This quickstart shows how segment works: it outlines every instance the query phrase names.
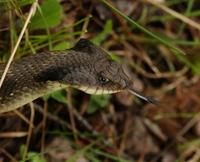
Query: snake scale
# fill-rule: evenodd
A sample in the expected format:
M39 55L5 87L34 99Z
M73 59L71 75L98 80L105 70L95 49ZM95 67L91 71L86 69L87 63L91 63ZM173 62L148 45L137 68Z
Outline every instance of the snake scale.
M123 70L122 66L118 63L112 60L108 54L102 49L98 47L86 39L80 39L73 48L64 51L44 52L28 56L17 60L12 63L7 74L2 86L0 89L0 113L7 112L18 108L30 102L39 97L57 90L70 86L81 90L87 93L92 94L106 94L118 92L127 89L132 93L145 100L149 102L154 102L154 100L143 96L135 91L132 87L133 81L127 76ZM0 64L0 74L1 76L5 68L5 64Z

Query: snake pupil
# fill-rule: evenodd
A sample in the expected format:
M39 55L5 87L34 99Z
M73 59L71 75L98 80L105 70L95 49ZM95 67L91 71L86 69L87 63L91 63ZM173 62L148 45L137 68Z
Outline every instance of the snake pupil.
M101 84L105 84L109 82L109 79L105 78L106 77L99 76L98 80L99 80Z

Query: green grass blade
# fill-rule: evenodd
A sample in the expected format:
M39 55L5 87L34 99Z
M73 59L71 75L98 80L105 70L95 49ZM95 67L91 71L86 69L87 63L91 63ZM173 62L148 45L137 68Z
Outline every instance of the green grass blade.
M181 50L177 48L172 44L163 39L158 36L154 34L150 31L145 28L130 18L120 11L105 0L101 0L103 3L119 15L123 17L126 20L132 25L136 27L142 31L143 32L152 37L156 39L160 42L174 50L177 53L182 54L186 55L184 54L186 53Z

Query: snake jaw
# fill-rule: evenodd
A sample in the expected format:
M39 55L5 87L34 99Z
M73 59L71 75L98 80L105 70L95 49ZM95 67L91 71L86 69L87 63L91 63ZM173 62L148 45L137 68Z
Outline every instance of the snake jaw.
M78 87L78 89L88 94L102 95L103 94L110 94L119 92L121 90L107 90L101 87L93 87L82 86Z

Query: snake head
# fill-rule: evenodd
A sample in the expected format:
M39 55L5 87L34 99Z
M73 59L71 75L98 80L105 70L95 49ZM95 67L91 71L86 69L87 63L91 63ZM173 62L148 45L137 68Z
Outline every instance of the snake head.
M119 63L112 60L110 59L112 58L102 58L102 59L95 62L94 69L96 73L96 82L98 86L98 87L102 93L113 93L121 91L126 89L132 85L133 83L132 81L125 72L121 65Z
M89 94L109 94L118 92L123 90L127 90L131 93L135 95L148 102L155 103L157 103L157 101L143 95L133 89L133 82L130 78L125 72L122 66L122 65L117 62L112 60L110 56L104 50L85 39L81 39L71 50L75 52L76 54L72 57L76 57L75 61L76 60L79 60L78 67L76 64L73 68L74 72L70 74L70 78L69 76L66 77L68 84L71 80L71 85Z
M104 50L85 39L81 39L72 49L72 50L76 51L76 57L83 58L84 62L80 63L79 70L74 70L77 72L76 73L73 78L73 83L75 84L77 88L87 93L92 94L108 94L118 92L123 90L130 86L133 83L125 73L121 65L117 62L113 61L109 55Z

